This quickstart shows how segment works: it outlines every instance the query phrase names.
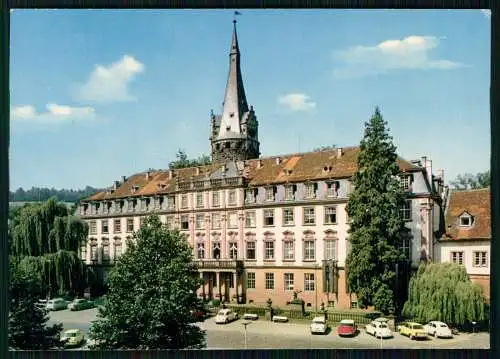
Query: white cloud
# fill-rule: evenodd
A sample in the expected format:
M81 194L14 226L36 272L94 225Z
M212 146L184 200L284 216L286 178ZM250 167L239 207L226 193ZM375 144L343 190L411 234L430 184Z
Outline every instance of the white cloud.
M107 102L130 101L136 98L129 94L129 85L136 75L144 71L145 66L131 56L125 55L122 59L114 63L107 67L101 65L97 65L91 74L89 79L86 83L81 85L78 90L76 96L79 100L99 102Z
M68 122L74 120L88 120L95 117L95 110L91 107L72 107L50 103L46 105L47 112L38 113L35 107L30 105L17 106L11 107L11 116L13 120L28 122L47 123L57 123Z
M373 46L357 46L344 50L335 53L335 57L346 65L333 71L336 76L343 77L360 76L387 72L391 70L406 69L430 69L449 70L467 66L458 62L442 59L430 59L429 52L439 46L440 40L445 38L443 37L439 39L433 36L410 36L400 40L387 40Z
M284 96L281 96L278 101L278 103L287 107L292 111L307 111L316 108L316 103L311 101L309 96L305 94L296 93L292 93Z
M487 9L482 9L480 10L486 18L490 19L491 17L491 10Z

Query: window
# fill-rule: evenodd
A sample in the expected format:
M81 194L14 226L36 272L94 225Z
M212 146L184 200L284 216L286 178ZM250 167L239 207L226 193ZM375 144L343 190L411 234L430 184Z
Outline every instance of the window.
M265 241L265 260L274 260L274 241Z
M409 238L403 238L402 240L400 249L401 249L406 259L409 260L411 259L411 239Z
M95 244L91 246L91 260L94 261L98 260L97 245Z
M487 252L485 251L476 251L474 252L473 253L473 261L474 259L473 266L476 267L487 267Z
M274 273L265 273L265 289L269 290L274 289Z
M238 213L234 212L228 214L228 228L238 228Z
M234 260L238 258L238 247L236 242L233 242L229 244L229 257Z
M182 196L181 194L181 208L185 209L186 208L188 207L188 198L187 194L183 194Z
M284 287L285 291L293 291L294 289L294 274L292 273L284 273Z
M90 221L89 224L89 234L94 235L98 234L97 233L97 230L96 221Z
M205 218L204 214L197 214L196 217L195 228L198 229L204 229L205 225Z
M411 178L410 176L401 176L400 179L400 185L403 190L408 191L410 190L410 186Z
M308 183L306 184L305 185L305 192L304 197L308 199L315 198L316 196L315 189L316 191L316 184L314 183Z
M203 196L204 194L203 192L200 192L196 193L196 207L199 208L203 208L204 206L204 200Z
M265 190L265 200L268 201L274 201L274 197L275 195L274 191L274 187L267 187Z
M315 223L315 209L312 207L308 208L304 208L303 211L303 224L306 225L314 225Z
M212 227L212 229L219 229L220 227L220 214L218 213L212 213L211 223Z
M251 228L256 227L256 212L254 211L249 211L245 212L245 225L247 228Z
M174 225L174 217L172 216L166 216L166 221L165 223L167 228L169 229L173 229Z
M255 272L247 272L247 289L255 289L256 283L256 277Z
M229 190L228 197L228 201L229 205L233 205L232 206L236 205L236 191L234 190Z
M256 195L256 189L252 189L254 188L250 189L246 189L245 192L245 202L248 203L255 203Z
M286 185L285 188L285 200L294 200L295 198L295 188L297 188L293 185Z
M115 219L114 222L114 233L121 233L121 219Z
M203 243L197 243L197 258L200 259L204 259L205 257L205 244Z
M110 259L110 257L109 244L103 244L103 261L109 261Z
M304 260L314 260L315 258L315 241L313 240L306 240L302 243L304 243Z
M246 243L246 259L251 260L255 260L256 258L256 242L254 241L250 241Z
M289 260L294 260L294 241L292 240L284 240L283 243L283 259L286 260L291 261Z
M147 218L145 217L140 217L139 220L139 226L140 228L143 227L145 219Z
M181 215L180 218L181 226L181 230L188 230L189 228L189 220L188 215Z
M167 203L167 208L171 210L175 209L175 197L173 196L169 196L168 198L167 196L168 205Z
M333 197L337 197L338 195L338 190L340 186L340 183L337 181L333 181L335 182L328 182L327 185L327 197L331 198Z
M315 278L313 273L305 273L304 276L304 291L314 291L315 289Z
M212 206L215 207L219 207L220 205L220 195L219 191L216 191L212 192Z
M115 243L114 248L114 258L116 259L120 257L122 253L122 248L121 243Z
M335 239L328 239L326 240L325 241L325 260L336 260L336 249L337 243Z
M463 251L455 251L451 252L451 262L461 265L463 265L463 261L464 253Z
M101 233L105 234L109 233L109 231L108 220L102 220L101 223Z
M81 247L80 257L82 260L86 260L87 250L87 249L86 245L85 245Z
M220 259L220 243L218 242L214 242L212 245L212 258L216 259Z
M400 210L400 214L403 220L406 221L411 221L411 201L406 201L404 205L402 206Z
M337 223L336 208L337 207L325 207L324 210L324 220L325 224L335 224Z
M127 232L130 233L134 231L134 222L133 218L128 218L127 221Z
M294 224L294 209L292 208L285 208L287 209L283 209L283 225L285 226Z
M274 226L274 209L268 209L264 210L264 225L267 226Z
M472 226L473 220L472 216L468 215L462 215L460 218L460 226L467 227L468 227Z

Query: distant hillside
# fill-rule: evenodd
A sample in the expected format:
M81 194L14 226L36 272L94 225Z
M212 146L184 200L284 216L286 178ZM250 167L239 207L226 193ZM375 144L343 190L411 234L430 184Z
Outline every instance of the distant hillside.
M74 190L72 189L63 189L59 190L54 188L43 188L33 187L29 190L25 190L21 187L14 192L10 192L9 202L38 202L45 201L54 196L59 201L72 203L77 202L81 199L97 192L102 191L102 189L94 188L86 185L85 189Z

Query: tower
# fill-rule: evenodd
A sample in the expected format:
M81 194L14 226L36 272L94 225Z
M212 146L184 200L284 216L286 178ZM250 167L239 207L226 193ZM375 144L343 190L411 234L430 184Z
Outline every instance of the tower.
M215 115L212 110L211 117L211 137L210 135L212 160L214 163L232 161L240 161L257 158L260 156L258 136L258 123L252 106L249 107L246 98L240 66L240 53L238 43L236 27L236 20L233 20L233 33L229 57L229 71L222 111L222 115Z

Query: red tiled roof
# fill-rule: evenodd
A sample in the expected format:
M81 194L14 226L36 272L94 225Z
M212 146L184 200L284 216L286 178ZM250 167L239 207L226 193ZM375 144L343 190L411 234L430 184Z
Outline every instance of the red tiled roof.
M471 190L454 190L449 193L449 201L446 209L445 220L445 225L446 233L441 240L485 239L491 239L491 220L490 197L490 188ZM473 216L473 223L471 227L466 227L460 226L460 215L466 212Z
M332 178L347 178L352 176L357 169L357 159L360 147L347 147L328 150L278 156L249 160L245 162L245 175L251 186L274 184L289 182L299 182ZM97 193L89 197L86 201L113 199L136 196L148 196L161 193L167 193L175 191L176 181L181 181L201 179L205 179L222 166L213 164L197 167L184 168L173 170L173 175L170 179L169 170L150 172L148 180L146 173L135 174L129 178L115 190L111 192L105 191ZM418 171L424 169L398 157L397 162L402 171ZM134 193L132 190L135 185L137 189ZM343 153L339 156L340 149Z

